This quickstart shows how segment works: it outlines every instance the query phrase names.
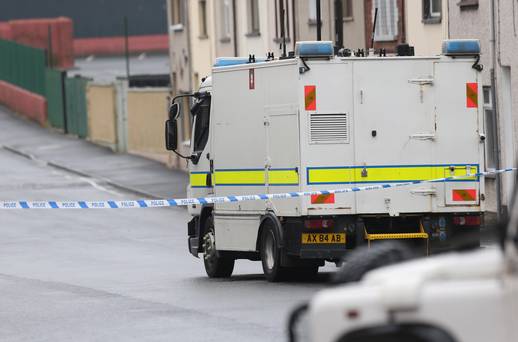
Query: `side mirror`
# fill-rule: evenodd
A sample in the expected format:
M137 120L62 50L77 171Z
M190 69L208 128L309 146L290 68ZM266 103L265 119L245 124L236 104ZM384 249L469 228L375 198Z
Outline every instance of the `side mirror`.
M177 123L176 119L170 119L166 121L165 128L165 135L166 149L176 151L178 146L178 130Z
M180 112L180 104L176 102L174 103L172 103L169 109L169 119L172 120L176 120Z

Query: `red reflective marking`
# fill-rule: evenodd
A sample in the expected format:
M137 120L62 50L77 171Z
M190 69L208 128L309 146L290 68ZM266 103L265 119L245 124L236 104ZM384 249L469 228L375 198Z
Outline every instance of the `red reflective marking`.
M335 195L333 194L322 194L320 195L311 195L311 204L334 204L335 202Z
M476 201L477 191L476 189L454 189L456 190L452 190L452 195L453 201Z
M312 85L308 85L304 87L305 103L305 110L316 110L316 86Z
M466 95L467 107L470 108L477 108L478 106L478 83L466 83Z

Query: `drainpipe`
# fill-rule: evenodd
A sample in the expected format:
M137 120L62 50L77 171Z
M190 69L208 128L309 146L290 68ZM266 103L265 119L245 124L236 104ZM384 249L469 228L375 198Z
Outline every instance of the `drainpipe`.
M234 56L237 57L238 57L239 52L238 50L237 31L237 25L236 4L236 0L232 0L232 9L233 19L232 17L233 23L233 34Z
M316 0L316 7L317 25L317 41L321 41L321 27L322 23L321 18L321 0Z
M296 15L295 0L292 0L292 20L293 44L293 52L295 49L295 47L297 39L296 20Z
M493 152L496 158L496 169L501 169L501 163L500 133L499 124L500 121L499 116L497 93L497 82L496 67L497 67L496 34L495 1L491 1L491 37L490 41L492 61L492 66L490 71L491 85L492 92L491 92L493 108L493 114L492 118L493 128L493 133L495 138L495 142ZM502 187L501 174L497 174L495 178L496 182L497 218L500 223L502 219Z
M189 16L190 15L189 2L184 0L183 5L184 7L185 5L185 30L187 33L187 42L188 58L189 80L189 91L192 92L194 91L193 84L193 76L192 56L191 35L190 23Z

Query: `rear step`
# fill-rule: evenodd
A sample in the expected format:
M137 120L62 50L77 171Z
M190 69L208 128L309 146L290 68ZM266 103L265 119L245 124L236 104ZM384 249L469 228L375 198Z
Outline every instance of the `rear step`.
M408 239L426 239L426 254L429 255L429 235L425 232L423 227L421 223L419 225L419 232L413 233L376 233L372 234L368 233L367 229L365 227L364 232L365 238L368 242L368 246L370 249L371 241L380 240L385 240Z

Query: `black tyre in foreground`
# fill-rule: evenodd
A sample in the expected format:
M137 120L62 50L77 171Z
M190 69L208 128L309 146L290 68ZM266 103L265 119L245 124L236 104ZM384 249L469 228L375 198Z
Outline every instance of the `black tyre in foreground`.
M206 219L203 240L203 252L204 264L207 275L211 278L225 278L230 277L233 271L235 261L234 259L223 255L216 249L215 232L213 220L213 216L210 216Z
M334 275L332 279L332 283L340 284L360 281L365 274L370 271L381 267L390 265L414 258L415 254L408 246L401 242L397 241L387 241L375 244L370 248L363 246L356 249L351 254L344 262L342 266Z

